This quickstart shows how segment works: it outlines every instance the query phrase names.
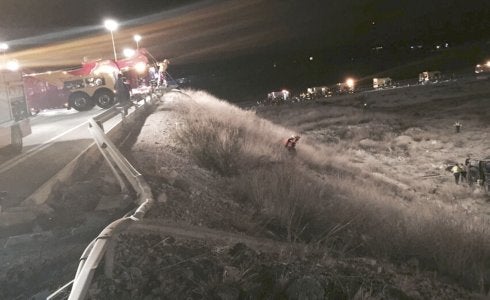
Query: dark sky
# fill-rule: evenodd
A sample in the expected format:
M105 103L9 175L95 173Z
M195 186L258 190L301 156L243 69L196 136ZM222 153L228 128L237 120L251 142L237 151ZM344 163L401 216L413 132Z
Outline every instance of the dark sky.
M7 41L12 48L7 54L17 58L28 67L34 68L77 64L84 55L93 58L110 58L112 54L110 35L102 26L103 20L108 17L116 18L122 26L115 34L117 51L121 52L123 47L135 47L131 36L136 33L143 35L141 44L158 58L169 57L175 66L187 66L192 65L210 68L209 62L215 62L212 73L226 71L226 66L241 67L233 58L249 66L255 64L267 74L265 68L287 64L299 64L295 69L323 77L318 70L307 69L306 61L311 55L318 67L326 68L331 65L372 59L374 47L383 47L376 55L387 55L385 60L374 57L372 61L393 61L378 67L391 68L394 62L409 56L404 53L412 45L423 45L423 53L433 52L436 46L448 44L450 49L490 41L490 0L469 0L465 1L443 0L231 0L224 1L166 0L155 1L143 0L113 0L109 1L93 0L1 0L0 5L0 40Z

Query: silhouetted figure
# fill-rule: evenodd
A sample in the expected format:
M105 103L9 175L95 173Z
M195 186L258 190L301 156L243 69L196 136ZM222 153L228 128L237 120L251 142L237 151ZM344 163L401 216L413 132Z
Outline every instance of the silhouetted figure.
M123 75L124 74L118 74L118 78L115 84L114 88L116 92L116 97L117 101L123 105L128 104L130 100L130 92L129 88L125 82Z
M462 125L461 122L457 121L456 121L454 125L456 132L457 133L459 133L461 129Z
M455 179L455 183L458 184L459 184L460 177L463 170L457 162L456 165L455 165L451 168L451 172L453 173Z
M291 154L295 154L296 153L296 149L295 147L300 138L300 136L296 135L294 135L287 139L287 140L285 144L285 147Z

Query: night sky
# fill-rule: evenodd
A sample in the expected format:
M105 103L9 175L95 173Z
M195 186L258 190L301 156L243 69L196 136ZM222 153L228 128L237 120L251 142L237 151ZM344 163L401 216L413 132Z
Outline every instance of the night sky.
M298 89L311 85L334 83L349 75L361 78L384 72L398 72L400 77L409 76L422 66L452 69L468 68L489 56L490 34L490 4L488 0L457 1L445 0L409 0L405 1L371 0L316 1L312 0L249 0L209 1L175 0L171 1L83 0L2 0L0 4L0 39L10 44L9 57L15 57L27 68L58 68L79 63L84 55L93 58L112 58L112 49L109 34L102 25L104 19L111 17L122 23L115 36L118 53L124 47L135 47L131 36L136 33L144 36L141 44L159 59L170 58L172 64L169 71L177 77L193 78L197 86L211 89L220 95L229 96L247 91L258 94L271 90L286 88Z

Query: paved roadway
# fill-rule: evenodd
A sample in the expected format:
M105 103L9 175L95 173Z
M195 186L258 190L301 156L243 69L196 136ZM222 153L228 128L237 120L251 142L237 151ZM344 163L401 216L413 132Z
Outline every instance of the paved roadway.
M93 140L88 129L88 119L103 111L95 106L93 110L82 112L71 110L61 109L45 111L40 113L31 119L32 134L24 138L24 148L21 154L15 156L3 154L0 155L0 205L5 208L17 205L29 196L91 144Z

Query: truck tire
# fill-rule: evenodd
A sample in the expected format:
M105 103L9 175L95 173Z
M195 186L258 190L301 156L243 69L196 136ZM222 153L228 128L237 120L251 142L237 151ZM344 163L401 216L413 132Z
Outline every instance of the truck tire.
M115 100L114 93L109 90L103 89L96 91L96 92L93 97L94 100L97 105L98 106L102 108L108 108L114 105L115 104Z
M23 146L23 140L22 133L19 127L13 127L11 133L11 144L9 148L9 153L16 154L17 154L21 153Z
M95 105L94 101L91 98L88 94L81 92L77 92L70 95L69 100L70 107L72 107L78 111L86 111L92 109Z

